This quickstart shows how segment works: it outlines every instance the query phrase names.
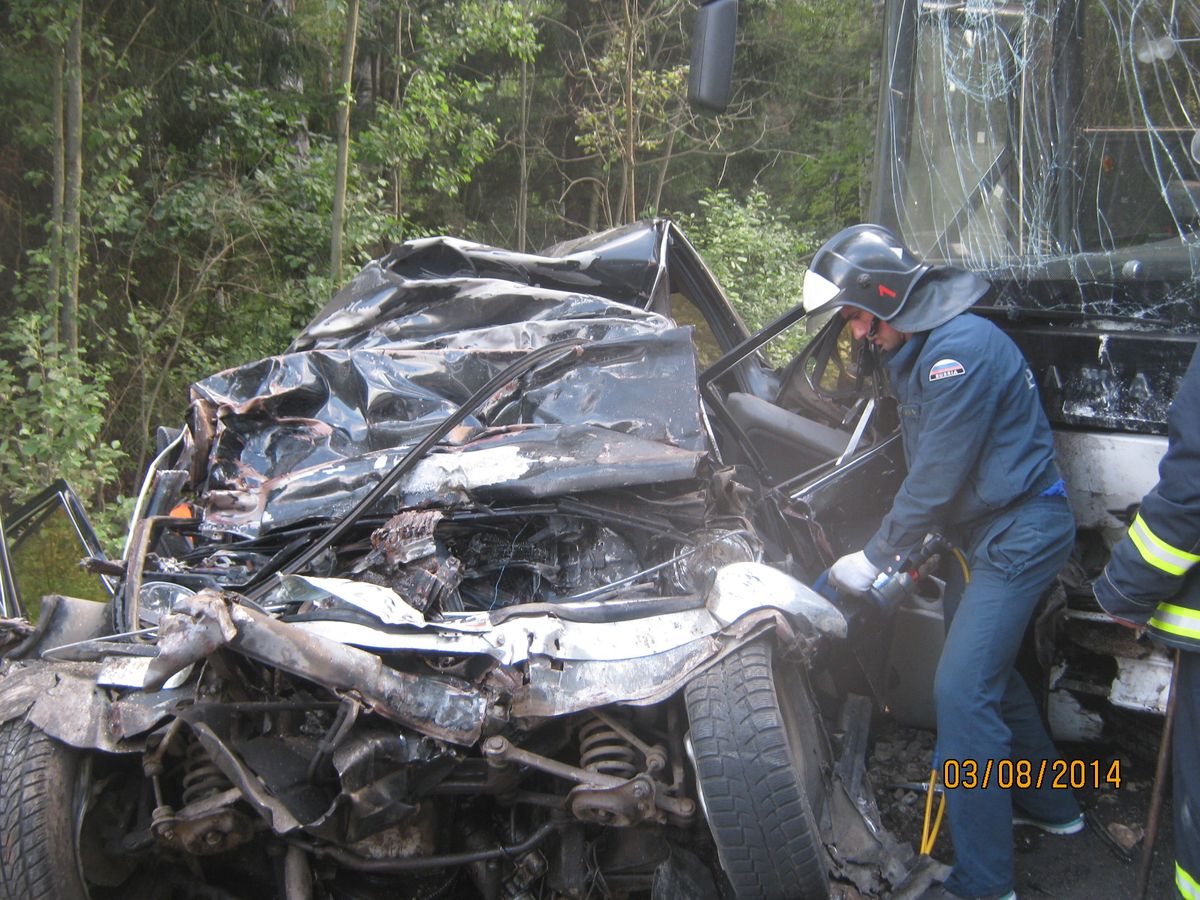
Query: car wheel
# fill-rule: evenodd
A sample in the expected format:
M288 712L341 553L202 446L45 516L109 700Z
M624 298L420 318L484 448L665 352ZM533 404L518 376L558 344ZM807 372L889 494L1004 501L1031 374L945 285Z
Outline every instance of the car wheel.
M80 871L77 849L77 830L80 808L76 800L78 775L81 755L78 751L53 739L26 721L14 718L0 726L0 898L13 900L86 900L87 894Z
M830 890L824 848L817 828L814 807L823 808L823 784L817 762L822 751L814 704L801 677L773 665L772 644L764 639L740 648L687 685L685 697L690 726L690 745L701 802L715 842L722 867L738 898L829 898Z

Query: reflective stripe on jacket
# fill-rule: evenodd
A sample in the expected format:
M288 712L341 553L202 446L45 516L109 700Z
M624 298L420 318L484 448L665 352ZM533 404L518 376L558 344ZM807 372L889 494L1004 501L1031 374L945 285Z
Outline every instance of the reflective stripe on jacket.
M1146 624L1150 632L1167 644L1193 650L1200 649L1200 527L1200 351L1195 352L1168 413L1169 447L1159 466L1160 480L1142 500L1141 508L1125 536L1114 548L1109 563L1093 587L1100 606L1113 617L1137 624Z
M1177 862L1176 865L1176 886L1181 896L1190 900L1200 900L1200 883L1193 877Z

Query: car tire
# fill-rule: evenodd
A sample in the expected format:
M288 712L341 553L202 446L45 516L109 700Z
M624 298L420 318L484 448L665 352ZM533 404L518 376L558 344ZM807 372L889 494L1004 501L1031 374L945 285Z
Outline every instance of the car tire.
M804 682L797 673L786 675L773 666L773 646L765 639L743 646L689 683L684 694L690 724L689 747L695 767L698 790L723 869L737 898L829 898L830 890L825 851L816 824L810 793L822 784L819 772L810 771L820 749L816 744L819 726L809 727L817 713Z
M88 895L80 872L77 845L78 804L76 798L81 753L55 740L25 720L15 719L0 725L0 896L5 900L86 900Z

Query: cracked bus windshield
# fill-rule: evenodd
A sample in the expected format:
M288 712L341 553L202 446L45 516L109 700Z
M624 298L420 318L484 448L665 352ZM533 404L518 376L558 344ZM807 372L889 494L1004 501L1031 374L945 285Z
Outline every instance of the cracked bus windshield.
M905 241L920 255L973 268L1043 274L1082 282L1195 277L1197 264L1196 226L1200 215L1200 85L1200 12L1193 3L1108 1L1104 2L923 3L911 32L890 59L892 85L911 84L910 92L894 91L888 159L881 176Z

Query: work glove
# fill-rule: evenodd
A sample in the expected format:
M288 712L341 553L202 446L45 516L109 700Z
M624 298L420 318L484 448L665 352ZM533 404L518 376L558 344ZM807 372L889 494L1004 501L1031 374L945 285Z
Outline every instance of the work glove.
M839 558L829 569L829 579L841 589L850 593L863 594L871 587L881 570L869 561L862 550Z

